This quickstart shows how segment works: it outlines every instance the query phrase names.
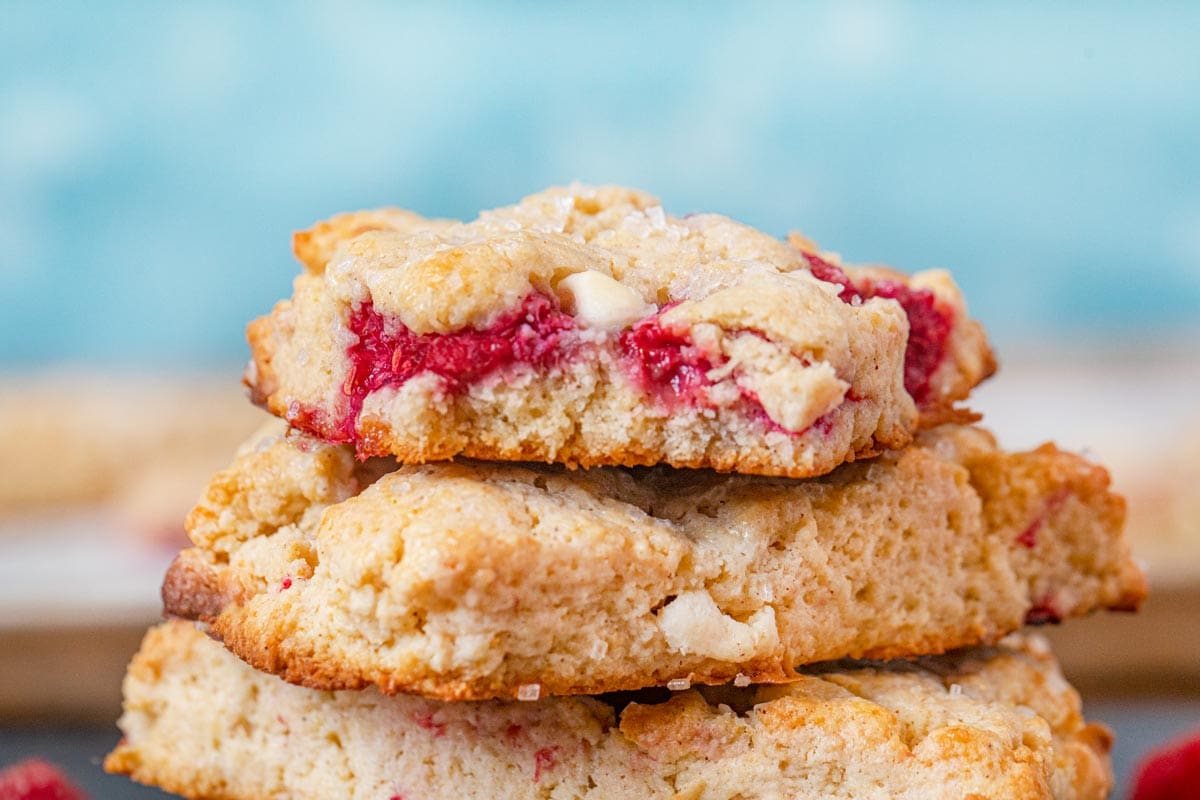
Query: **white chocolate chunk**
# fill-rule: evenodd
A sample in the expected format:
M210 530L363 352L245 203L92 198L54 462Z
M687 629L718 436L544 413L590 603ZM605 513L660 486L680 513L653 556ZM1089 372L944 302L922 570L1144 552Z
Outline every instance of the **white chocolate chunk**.
M805 366L776 344L754 335L741 335L727 341L724 345L730 359L724 368L727 374L733 374L738 385L754 395L772 421L791 432L803 431L843 402L851 384L840 379L834 366L822 360ZM714 373L709 373L710 379L715 379Z
M746 660L772 651L780 644L773 607L766 606L756 612L743 623L722 612L708 592L690 591L681 594L665 606L659 614L658 623L671 648L683 654L694 654L722 660Z
M850 384L838 378L832 366L824 361L808 367L792 364L776 372L754 375L750 381L757 396L768 416L785 430L796 432L805 430L823 416L835 409L842 403Z
M620 283L604 273L592 269L565 276L557 285L557 291L567 310L586 326L605 328L622 328L656 312L656 308L645 302L633 289Z

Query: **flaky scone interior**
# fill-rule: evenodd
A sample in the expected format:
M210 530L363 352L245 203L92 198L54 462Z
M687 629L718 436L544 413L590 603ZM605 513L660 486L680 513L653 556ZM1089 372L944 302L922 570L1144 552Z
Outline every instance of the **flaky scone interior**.
M1146 590L1120 531L1125 507L1101 467L1049 446L1025 453L1005 453L979 428L948 425L921 434L915 446L805 481L658 468L573 470L478 463L442 463L399 467L391 460L356 461L353 447L327 444L275 424L246 446L230 468L216 475L187 523L194 546L178 556L163 585L167 612L204 621L227 647L254 666L315 689L377 687L386 693L410 692L448 699L588 694L669 684L791 680L798 665L845 657L887 658L928 654L997 640L1026 622L1048 622L1103 608L1135 608Z

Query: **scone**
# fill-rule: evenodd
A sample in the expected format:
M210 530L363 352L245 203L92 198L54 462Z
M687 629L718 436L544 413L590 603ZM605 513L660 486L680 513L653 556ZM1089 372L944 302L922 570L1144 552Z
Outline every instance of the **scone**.
M1105 607L1136 608L1145 586L1120 534L1124 507L1102 468L1049 446L1028 453L1006 454L980 429L947 425L921 434L914 446L807 481L660 468L571 470L460 462L402 466L390 460L355 461L353 447L330 445L302 434L283 435L282 424L246 447L229 469L217 475L187 522L192 542L168 571L163 592L167 613L205 621L230 649L254 666L316 689L378 687L386 693L409 692L450 699L586 694L669 684L789 680L796 665L844 657L888 658L927 654L998 639L1027 621L1043 623Z
M181 538L181 523L205 478L227 461L229 452L260 425L262 414L250 406L234 384L208 376L157 376L135 373L109 375L87 370L62 370L3 375L0 385L0 518L58 514L68 509L111 507L123 520L154 537L164 529Z
M787 243L716 214L667 215L654 197L633 190L577 186L547 191L465 223L426 220L398 209L342 215L297 236L295 249L306 270L295 282L294 296L248 327L253 359L245 378L255 398L293 425L334 443L353 443L361 456L393 455L409 464L463 457L557 463L577 466L662 464L794 477L821 475L846 461L907 445L921 420L942 420L995 366L984 336L946 272L930 271L911 277L880 268L843 268L799 239Z
M1044 643L1015 637L1004 645L907 663L849 662L815 668L784 687L729 686L639 695L447 704L422 698L363 692L321 692L295 687L251 669L186 624L176 621L150 631L124 680L123 740L105 762L105 768L198 800L417 800L424 798L648 800L808 799L883 800L1035 800L1101 800L1111 787L1110 732L1081 718L1079 696L1062 678Z

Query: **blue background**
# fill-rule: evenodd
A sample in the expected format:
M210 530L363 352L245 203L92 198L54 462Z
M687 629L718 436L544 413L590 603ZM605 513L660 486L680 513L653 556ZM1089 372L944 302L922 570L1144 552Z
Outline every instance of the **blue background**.
M1200 4L973 4L837 3L759 5L647 4L277 4L4 3L0 21L0 368L66 360L197 367L241 360L243 325L290 291L289 233L337 210L396 203L432 215L465 216L569 179L633 184L661 195L669 211L718 210L780 234L795 227L850 259L884 261L906 269L949 266L998 342L1149 340L1197 329L1200 282Z

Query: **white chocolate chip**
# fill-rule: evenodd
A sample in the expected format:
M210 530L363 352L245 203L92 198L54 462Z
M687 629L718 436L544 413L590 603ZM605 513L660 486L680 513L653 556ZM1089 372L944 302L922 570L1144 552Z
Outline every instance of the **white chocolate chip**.
M596 270L587 270L566 276L557 285L557 291L567 310L587 326L605 328L622 328L656 312L655 307L647 303L631 288Z
M729 359L722 368L708 373L709 380L720 380L732 375L739 389L753 394L771 420L787 431L797 433L805 430L826 414L837 408L844 400L851 385L840 379L833 365L823 360L808 364L777 344L752 334L741 334L726 340L723 348Z
M709 594L702 591L689 591L680 594L659 612L658 623L669 645L674 651L684 654L695 654L724 661L740 661L770 652L778 646L779 640L773 607L767 606L759 609L743 623L721 611Z
M769 418L788 431L797 432L805 430L823 416L837 408L843 401L850 385L839 379L833 367L825 361L806 367L794 361L782 364L775 372L750 373L743 382L755 393Z

